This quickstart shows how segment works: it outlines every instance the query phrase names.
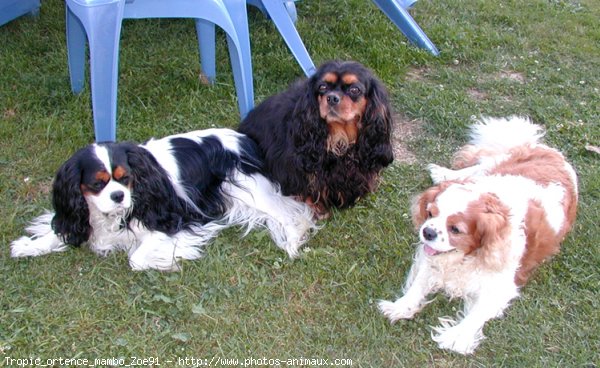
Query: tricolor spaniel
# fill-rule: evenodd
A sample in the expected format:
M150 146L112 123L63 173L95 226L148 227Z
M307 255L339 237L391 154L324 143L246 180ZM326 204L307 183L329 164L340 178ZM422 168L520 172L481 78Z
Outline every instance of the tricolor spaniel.
M11 244L12 257L36 256L66 250L67 245L79 246L86 242L93 252L103 256L112 251L121 250L128 252L130 267L135 270L154 269L170 271L178 269L180 259L196 259L202 255L202 247L222 229L232 225L245 225L248 231L256 225L266 226L277 245L293 257L315 227L311 209L303 203L282 195L278 187L263 176L263 167L255 143L246 136L229 129L208 129L151 140L142 145L131 143L110 143L92 144L78 151L59 168L53 184L52 202L54 210L34 220L28 230L32 237L22 237Z
M345 208L353 205L360 198L376 188L380 173L393 159L391 142L392 118L386 90L370 71L359 63L331 61L321 65L312 77L298 82L285 91L267 99L250 112L241 124L239 130L256 141L264 155L268 177L281 185L283 194L295 196L311 205L319 218L328 217L331 207Z
M442 290L450 297L461 297L464 301L464 310L459 315L459 320L440 318L441 325L435 328L432 336L441 348L448 349L464 354L472 353L484 337L482 331L485 321L501 315L537 266L559 251L560 244L572 226L576 215L578 190L576 173L560 152L541 143L542 129L525 118L513 117L507 119L486 118L472 127L470 144L462 148L455 158L453 170L430 164L429 169L435 185L417 197L412 209L414 225L419 229L420 244L404 287L404 296L393 302L381 301L378 308L392 322L402 319L411 319L426 303L427 294Z

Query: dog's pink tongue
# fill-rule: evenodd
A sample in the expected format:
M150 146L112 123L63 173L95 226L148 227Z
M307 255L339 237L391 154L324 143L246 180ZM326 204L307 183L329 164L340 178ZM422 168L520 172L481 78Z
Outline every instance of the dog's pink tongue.
M426 254L432 256L438 254L438 253L439 252L425 244L424 245L424 250Z

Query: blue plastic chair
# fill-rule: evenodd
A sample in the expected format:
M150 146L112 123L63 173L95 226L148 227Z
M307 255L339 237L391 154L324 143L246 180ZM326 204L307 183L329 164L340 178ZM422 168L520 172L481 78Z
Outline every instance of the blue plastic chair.
M294 25L297 15L294 1L290 0L247 0L247 3L259 8L263 13L271 19L282 36L288 47L296 59L307 76L312 75L316 70L315 66L309 54ZM210 60L214 62L208 66L205 72L210 81L216 77L216 71L214 67L215 51L214 26L210 26L199 31L200 44L207 47L201 50L201 57L203 61ZM227 3L232 0L222 0Z
M36 16L39 12L40 4L40 0L0 0L0 26L5 24L14 19L24 15L31 15Z
M89 43L92 105L96 141L116 141L116 126L119 42L122 20L129 18L195 18L198 32L212 28L214 36L214 25L217 25L226 32L240 114L243 118L253 107L254 101L251 58L245 0L70 0L66 0L67 41L68 61L72 90L76 93L81 92L84 84L86 35ZM209 75L211 60L203 59L201 64L203 72ZM207 46L200 42L200 55Z
M436 47L430 40L420 27L414 20L407 10L414 6L417 0L372 0L394 23L401 31L414 45L427 50L436 56L440 54Z

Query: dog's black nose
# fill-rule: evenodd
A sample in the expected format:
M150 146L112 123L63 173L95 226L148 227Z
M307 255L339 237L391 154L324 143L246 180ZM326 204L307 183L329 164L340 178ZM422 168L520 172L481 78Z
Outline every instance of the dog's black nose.
M339 96L335 95L336 94L332 94L327 96L327 101L330 106L334 106L339 104L340 103L340 99Z
M427 227L426 226L423 230L423 235L426 240L431 241L437 238L437 233L434 229Z
M125 195L123 191L116 191L112 193L111 193L110 197L113 201L117 203L121 203L123 200Z

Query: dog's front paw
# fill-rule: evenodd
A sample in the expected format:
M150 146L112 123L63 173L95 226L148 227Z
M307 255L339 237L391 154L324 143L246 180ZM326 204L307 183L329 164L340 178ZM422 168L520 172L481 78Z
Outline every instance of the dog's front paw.
M450 174L452 170L446 168L435 164L428 164L427 169L434 184L438 184L442 182L446 181L450 179Z
M381 313L393 323L401 319L410 319L419 311L420 307L415 307L406 302L401 298L394 302L387 301L383 300L378 303L378 307Z
M132 270L137 271L142 271L152 269L168 272L180 271L180 265L178 261L174 256L173 252L162 253L148 248L150 247L139 246L129 257L129 263Z
M432 333L432 339L436 342L440 348L453 351L465 355L472 354L479 344L484 338L481 328L475 330L468 328L461 324L457 324L454 320L444 318L440 318L441 326L434 327Z
M68 250L68 246L58 239L58 237L52 233L49 233L44 236L33 238L25 236L11 242L11 257L15 258L20 257L38 256L48 254L54 252L60 252Z
M289 258L292 259L299 257L300 253L300 249L306 238L291 238L286 240L286 241L279 244L278 245L287 253Z
M29 237L23 236L18 239L11 242L11 257L18 257L35 256L39 254L36 249L31 246L33 242Z

